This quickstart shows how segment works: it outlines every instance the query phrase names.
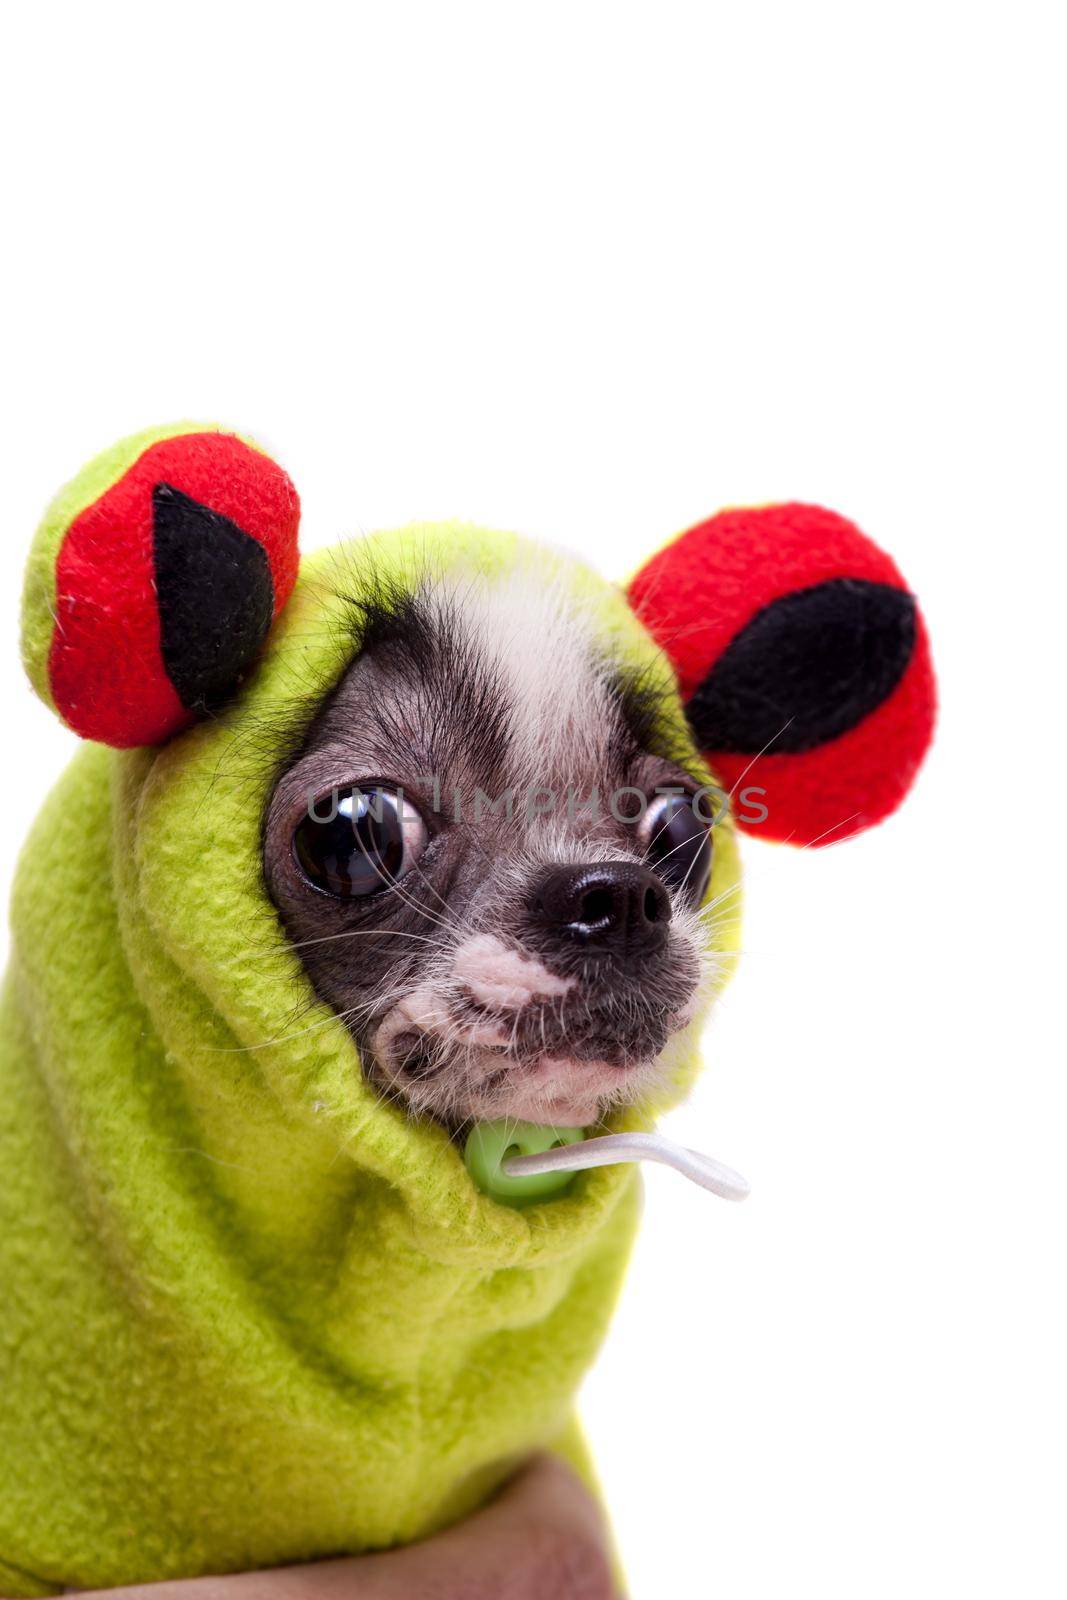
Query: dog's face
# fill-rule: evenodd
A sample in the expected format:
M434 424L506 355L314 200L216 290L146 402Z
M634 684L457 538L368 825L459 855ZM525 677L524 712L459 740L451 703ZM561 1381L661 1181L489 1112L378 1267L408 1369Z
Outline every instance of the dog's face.
M594 630L571 599L530 572L495 581L475 579L379 597L363 608L360 652L315 722L302 751L275 787L265 822L264 861L268 889L316 991L349 1026L371 1081L412 1108L451 1124L507 1116L545 1123L589 1125L614 1104L635 1101L654 1089L668 1041L685 1026L715 965L700 907L709 883L714 843L711 811L684 748L673 748L657 695L597 649Z

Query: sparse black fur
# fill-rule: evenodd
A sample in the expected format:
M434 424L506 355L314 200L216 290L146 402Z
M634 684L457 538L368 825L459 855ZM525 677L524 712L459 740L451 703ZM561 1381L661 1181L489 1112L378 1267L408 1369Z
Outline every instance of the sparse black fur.
M652 755L678 768L699 785L701 778L692 767L692 750L679 735L677 719L668 714L673 691L667 688L651 669L625 670L611 667L606 670L609 691L618 712L618 720L613 732L610 760L619 772L629 774L635 762L644 756Z

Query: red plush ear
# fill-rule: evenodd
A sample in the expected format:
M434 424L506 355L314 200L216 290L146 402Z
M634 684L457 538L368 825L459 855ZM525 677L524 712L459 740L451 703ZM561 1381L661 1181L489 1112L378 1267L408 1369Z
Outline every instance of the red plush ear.
M787 504L724 512L682 534L646 564L629 585L630 602L675 665L693 734L725 788L731 791L738 824L765 837L804 845L833 843L880 821L901 802L917 771L933 732L935 687L925 626L894 562L848 521L817 506Z
M189 426L136 436L98 458L59 496L40 529L28 577L24 629L26 663L37 686L77 734L120 747L156 744L222 704L250 665L295 584L299 499L286 473L263 452L233 434Z

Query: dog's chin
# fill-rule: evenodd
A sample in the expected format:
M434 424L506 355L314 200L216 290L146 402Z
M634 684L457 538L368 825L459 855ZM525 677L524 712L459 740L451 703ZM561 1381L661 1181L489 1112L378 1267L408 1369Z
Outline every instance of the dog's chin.
M615 1059L561 1051L516 1057L505 1052L457 1047L454 1057L439 1039L431 1063L421 1064L414 1058L371 1058L371 1077L388 1096L403 1102L416 1116L430 1116L455 1129L477 1122L511 1120L558 1127L588 1127L599 1124L613 1107L637 1102L656 1076L657 1058L639 1060L620 1052Z
M605 1060L593 1060L562 1055L547 1055L513 1069L513 1083L506 1082L492 1103L492 1117L562 1127L586 1127L600 1122L608 1109L613 1105L636 1098L639 1086L647 1076L647 1066L622 1067ZM475 1120L484 1113L475 1112Z

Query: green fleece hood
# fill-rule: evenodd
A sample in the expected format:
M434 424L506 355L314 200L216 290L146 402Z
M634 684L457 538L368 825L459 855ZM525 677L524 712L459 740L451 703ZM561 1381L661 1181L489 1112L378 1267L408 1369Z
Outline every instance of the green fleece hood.
M28 1595L260 1567L411 1541L475 1508L537 1446L582 1455L571 1421L575 1391L602 1341L636 1226L640 1183L628 1165L581 1173L565 1196L518 1211L479 1194L444 1128L412 1121L365 1083L351 1034L315 997L262 884L261 824L283 752L298 740L356 649L347 594L373 570L404 582L459 566L500 574L532 550L513 536L446 524L415 527L310 559L256 666L224 711L153 748L82 750L44 807L18 867L0 1042L0 1593ZM669 669L619 590L548 551L539 554L593 606L613 649L666 684L679 737L689 737ZM729 891L738 869L730 821L717 828L713 896ZM676 1094L696 1069L694 1024L676 1058ZM647 1127L655 1107L617 1117L613 1126Z

